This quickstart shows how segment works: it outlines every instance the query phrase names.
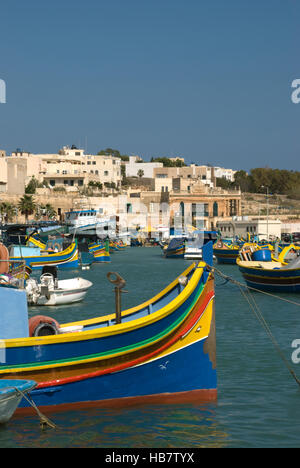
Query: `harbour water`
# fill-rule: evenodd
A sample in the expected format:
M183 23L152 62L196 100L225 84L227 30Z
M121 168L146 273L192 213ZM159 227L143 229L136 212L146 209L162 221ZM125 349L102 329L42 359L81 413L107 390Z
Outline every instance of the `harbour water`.
M300 447L300 388L290 373L270 338L253 313L238 287L216 275L216 309L218 388L218 401L212 404L174 405L148 405L117 409L96 409L49 414L50 419L57 425L57 429L40 430L38 416L15 416L7 425L0 427L0 448L43 447L147 448L214 447ZM51 316L62 323L103 315L114 311L114 295L113 288L106 278L107 271L115 271L125 278L127 294L122 294L122 307L126 308L142 302L161 290L183 271L190 262L180 259L164 259L161 254L161 248L130 248L112 255L110 264L94 264L90 270L78 270L59 273L61 278L81 276L92 281L93 285L83 302L77 305L49 308L30 308L30 315L41 314ZM284 302L275 297L254 293L255 301L269 326L289 366L300 376L300 365L292 363L292 342L300 337L300 309L293 302L299 302L299 296L290 294L279 296L292 302ZM242 282L242 276L235 265L216 265L221 271Z

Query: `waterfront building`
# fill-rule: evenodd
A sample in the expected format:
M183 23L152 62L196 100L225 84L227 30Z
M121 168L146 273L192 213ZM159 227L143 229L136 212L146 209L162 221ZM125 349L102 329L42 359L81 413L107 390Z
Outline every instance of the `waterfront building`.
M282 222L278 219L268 219L250 218L246 216L242 217L234 217L230 220L219 220L217 223L217 227L223 237L228 238L234 238L235 236L242 237L247 239L248 235L252 236L256 236L258 240L270 240L278 238L280 239L281 237Z

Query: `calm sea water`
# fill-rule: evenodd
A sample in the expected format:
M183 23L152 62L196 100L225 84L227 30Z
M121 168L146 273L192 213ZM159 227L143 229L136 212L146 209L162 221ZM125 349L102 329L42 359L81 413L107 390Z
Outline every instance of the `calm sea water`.
M216 276L216 309L218 376L218 400L217 404L197 405L153 405L114 410L95 409L51 414L50 418L57 426L56 430L41 431L37 416L15 417L0 429L0 447L72 447L119 448L242 447L300 447L300 388L290 374L274 346L237 287ZM62 323L106 314L114 310L113 288L106 278L107 271L117 271L127 280L126 293L122 297L124 307L133 306L147 299L164 287L185 269L189 262L181 259L163 259L160 248L129 248L124 251L113 254L111 264L93 265L90 270L61 272L60 277L65 278L79 275L93 281L93 287L80 305L55 308L30 308L30 315L39 314L50 315ZM300 377L300 366L292 363L292 341L300 338L300 307L255 292L255 300L269 325L287 361ZM229 265L215 266L235 279L244 281L237 267ZM282 295L287 299L300 302L299 295Z

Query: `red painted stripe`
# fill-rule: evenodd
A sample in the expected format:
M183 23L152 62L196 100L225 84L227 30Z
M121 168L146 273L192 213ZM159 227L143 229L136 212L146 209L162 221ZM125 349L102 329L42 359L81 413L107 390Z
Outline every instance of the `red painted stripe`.
M204 301L196 315L193 319L189 321L185 328L179 333L173 337L170 341L153 352L124 364L119 365L103 370L81 375L45 382L40 382L36 388L38 389L50 387L58 385L62 385L70 383L77 382L90 378L92 378L107 374L124 370L142 363L154 357L164 351L169 347L174 344L177 340L184 336L187 331L190 330L199 319L204 312L212 298L214 297L214 291L211 291L206 294Z

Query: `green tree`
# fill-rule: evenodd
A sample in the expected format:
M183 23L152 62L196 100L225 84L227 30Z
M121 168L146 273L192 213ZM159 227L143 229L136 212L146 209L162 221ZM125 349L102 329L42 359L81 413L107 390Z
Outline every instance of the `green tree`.
M26 194L19 200L18 207L20 211L25 217L25 221L27 224L28 220L28 217L34 213L36 209L36 205L32 195L31 195Z
M228 190L232 188L233 184L232 182L225 177L220 177L222 178L216 178L216 186L219 187L224 188L222 189Z
M247 192L251 191L252 185L252 178L248 175L246 171L242 170L238 171L234 174L234 186L240 188L242 192Z
M14 204L7 202L2 202L0 205L0 212L2 219L2 221L7 222L11 222L13 221L15 216L16 216L16 207Z
M49 220L54 219L56 218L57 214L56 210L54 208L51 204L47 203L47 204L36 207L36 213L37 213L39 217L44 216L48 218Z
M36 190L39 184L38 180L33 176L25 188L25 194L35 194Z
M166 157L160 157L156 158L151 158L151 162L159 162L163 163L163 166L166 167L183 167L187 165L182 161L178 159L177 159L174 161L173 161Z

